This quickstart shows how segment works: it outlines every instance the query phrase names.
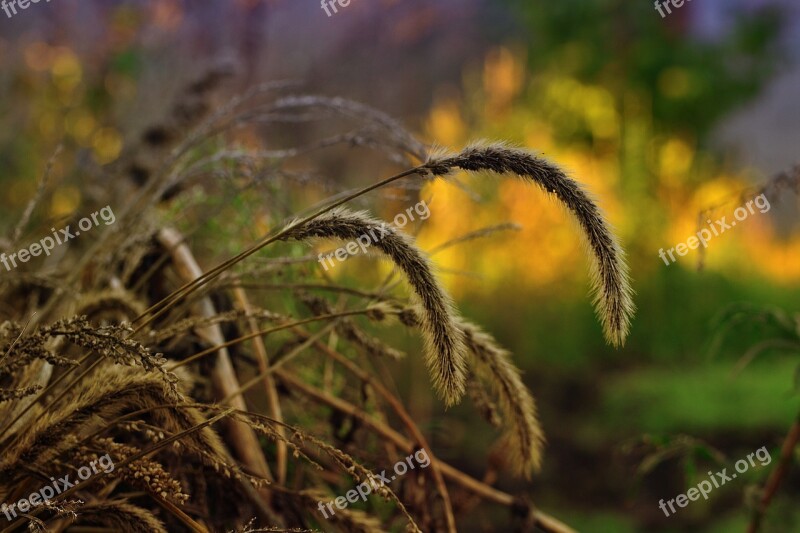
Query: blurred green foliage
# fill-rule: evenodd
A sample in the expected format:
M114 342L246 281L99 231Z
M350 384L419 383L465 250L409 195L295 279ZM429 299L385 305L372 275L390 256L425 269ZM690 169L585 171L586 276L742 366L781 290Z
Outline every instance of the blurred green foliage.
M708 504L666 520L657 507L659 497L672 497L688 488L696 465L667 464L669 473L634 477L640 458L616 454L624 441L651 432L667 441L671 435L692 434L732 457L765 446L775 451L800 407L795 387L799 351L767 349L758 360L734 376L738 360L753 346L776 335L758 317L726 326L719 315L733 304L747 303L756 308L777 307L791 313L800 309L797 286L751 271L740 277L725 269L697 272L691 259L665 268L655 256L659 243L666 244L678 214L696 217L688 201L691 191L725 173L721 157L709 149L709 135L722 119L756 97L786 61L778 45L783 16L776 7L752 7L734 16L721 35L710 36L690 28L691 3L662 20L650 2L625 2L617 0L565 0L557 2L506 1L519 15L520 32L493 36L513 50L523 49L531 79L514 97L507 114L496 110L485 78L514 71L509 67L484 71L483 85L466 75L462 128L485 136L513 139L533 147L543 139L615 164L608 173L600 164L590 168L607 179L618 175L623 239L631 260L638 311L627 346L617 352L603 345L600 327L584 297L586 285L565 289L565 284L497 283L481 295L477 284L470 284L458 301L465 315L482 324L513 352L538 400L549 445L535 498L580 531L743 531L750 515L743 501L749 485L763 483L769 468L753 472ZM775 500L775 512L764 531L789 532L800 519L800 511L786 507L799 493L791 479ZM620 123L619 135L598 129L586 107L608 93L614 101L597 107L610 107ZM687 146L686 168L678 172L663 168L682 154L661 148L677 141ZM544 238L530 245L538 262L550 261ZM573 106L572 96L548 97L568 89L586 98ZM745 264L755 259L741 252L728 257ZM547 134L530 133L546 124ZM449 131L445 122L436 131Z
M621 100L630 90L645 95L651 102L656 129L690 129L701 138L726 114L754 96L776 72L782 60L777 43L781 25L781 10L771 5L739 14L721 38L705 39L688 31L687 22L693 6L687 3L662 20L651 2L630 2L619 0L564 0L557 2L532 2L525 0L507 0L521 13L530 36L528 57L533 72L557 68L582 81L602 84Z

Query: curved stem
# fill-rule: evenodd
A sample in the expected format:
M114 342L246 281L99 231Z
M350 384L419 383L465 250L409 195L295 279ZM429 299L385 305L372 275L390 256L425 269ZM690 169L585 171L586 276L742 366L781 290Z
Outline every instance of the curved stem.
M257 243L249 248L208 271L194 280L185 284L175 291L143 312L134 322L138 322L151 313L151 317L143 322L134 330L134 334L164 314L172 305L192 292L202 285L217 277L224 271L268 245L280 239L297 226L302 225L364 194L405 177L422 172L423 167L419 166L392 176L362 189L335 202L321 209L299 221L289 225L272 236L267 236Z
M261 330L230 340L197 353L187 358L168 366L167 370L172 371L180 367L197 360L222 348L237 344L252 339L261 337L270 333L287 329L293 328L300 325L327 319L333 319L350 316L365 314L369 309L363 309L317 316L278 326Z
M397 431L350 403L320 390L306 383L284 369L277 369L275 375L293 390L297 391L309 397L358 420L392 442L406 453L414 452L414 444ZM499 490L464 473L430 454L431 458L431 464L436 464L444 476L478 496L488 501L508 507L517 506L521 502L512 495ZM539 510L531 508L529 512L539 528L548 533L576 533L573 529L551 516Z
M369 374L361 369L354 363L323 343L315 341L315 346L326 355L342 365L364 382L369 384L385 401L389 403L420 445L425 448L433 461L433 452L431 447L404 407L391 392ZM452 533L456 533L456 526L449 495L440 470L437 464L433 464L432 470L435 483L443 501L443 505L448 531ZM300 335L310 339L310 334L299 328L294 329Z
M792 462L792 458L795 448L800 441L800 415L798 415L786 436L783 443L780 457L778 463L771 473L764 487L761 498L754 513L748 528L748 533L756 533L760 529L762 521L768 508Z

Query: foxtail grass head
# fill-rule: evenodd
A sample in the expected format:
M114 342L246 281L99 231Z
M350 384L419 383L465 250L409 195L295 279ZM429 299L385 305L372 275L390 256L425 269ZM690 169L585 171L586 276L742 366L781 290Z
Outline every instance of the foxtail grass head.
M534 183L553 195L573 214L583 231L593 259L592 277L595 306L604 330L607 341L615 346L623 345L629 329L630 319L635 309L632 299L633 292L629 282L628 269L622 249L598 206L584 189L557 166L522 149L499 143L475 143L456 154L433 153L420 170L435 176L444 176L458 169L473 172L487 171L502 174L513 174L526 181Z
M353 242L368 235L373 242L372 246L390 258L405 275L421 308L421 329L425 343L424 358L433 380L434 386L447 405L455 405L464 394L466 377L465 348L462 332L455 323L456 315L449 297L440 286L426 257L414 244L410 238L386 224L360 212L353 212L340 208L328 212L308 222L294 226L290 225L283 239L336 238Z

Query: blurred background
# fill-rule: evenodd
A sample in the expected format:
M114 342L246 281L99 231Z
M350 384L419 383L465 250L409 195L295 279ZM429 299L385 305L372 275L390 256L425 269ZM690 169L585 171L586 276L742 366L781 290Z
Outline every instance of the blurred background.
M65 145L52 173L61 181L46 205L53 220L75 211L93 187L122 187L103 172L123 155L127 143L168 109L177 90L219 60L235 62L238 76L225 88L230 97L266 80L294 80L304 92L355 99L387 112L426 142L457 150L472 139L504 139L536 151L564 167L593 193L618 231L630 260L638 310L627 345L617 351L606 345L589 299L588 264L577 229L562 209L540 192L513 180L463 178L464 188L443 182L428 184L417 194L428 202L432 216L411 230L426 249L482 227L513 221L521 228L444 250L434 257L443 280L465 316L483 325L511 351L537 401L548 442L543 472L528 482L500 478L497 485L524 495L580 531L743 531L750 515L748 506L770 469L755 469L667 519L657 505L765 445L776 459L784 435L797 415L800 255L797 164L800 133L800 5L790 0L693 0L662 18L651 3L614 0L354 0L330 16L313 0L55 0L33 4L10 18L0 11L0 221L6 228L19 218L57 144ZM396 368L397 383L440 457L479 477L495 433L466 407L444 411L431 396L424 368L415 359ZM341 149L321 152L297 163L298 169L318 168L329 188L297 186L297 210L348 187L368 184L399 170L392 162ZM709 218L731 217L745 194L766 187L771 207L667 266L657 254L687 240ZM226 229L207 219L195 239L222 259L267 230L266 217L253 205L243 226ZM800 468L785 477L763 531L800 531ZM341 279L386 275L377 263L354 259L331 274ZM388 218L411 204L387 191L361 206ZM281 146L282 132L272 133L273 148ZM412 340L398 333L395 342L412 346ZM265 142L243 132L241 142ZM292 139L315 132L291 130ZM224 247L213 245L227 231Z

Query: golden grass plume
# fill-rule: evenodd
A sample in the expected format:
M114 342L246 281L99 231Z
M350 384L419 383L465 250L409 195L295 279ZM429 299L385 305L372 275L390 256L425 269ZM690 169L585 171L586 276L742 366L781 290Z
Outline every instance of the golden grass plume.
M363 212L352 212L338 207L302 225L291 226L283 239L337 238L343 240L353 241L364 235L374 236L372 247L376 248L389 257L406 276L420 305L421 312L420 323L425 343L424 358L436 389L447 405L453 405L461 399L465 390L465 350L462 333L457 326L455 313L451 300L434 276L430 263L409 237Z
M449 155L439 151L432 153L420 170L436 176L448 176L455 168L473 172L488 171L501 174L512 174L538 185L546 191L554 195L571 211L583 231L594 259L592 277L595 306L607 340L615 346L623 345L629 329L630 319L635 309L632 298L633 293L628 276L628 267L621 247L599 208L584 189L556 165L525 150L502 143L475 142L457 154Z

